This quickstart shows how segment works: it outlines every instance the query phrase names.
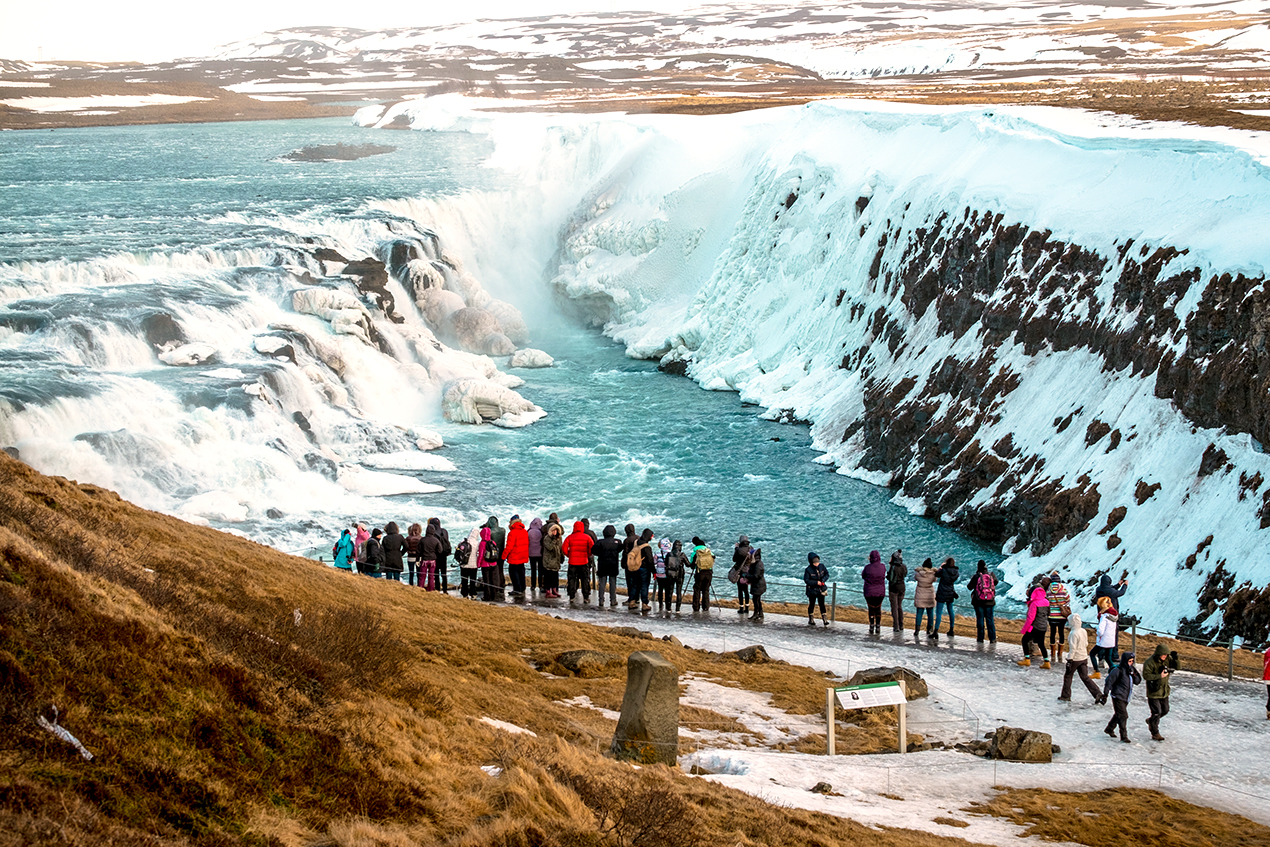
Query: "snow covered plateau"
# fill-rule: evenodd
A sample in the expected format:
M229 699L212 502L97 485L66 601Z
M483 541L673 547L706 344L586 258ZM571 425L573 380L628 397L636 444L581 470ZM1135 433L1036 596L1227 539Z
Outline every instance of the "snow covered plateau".
M921 107L842 100L714 117L588 117L482 111L489 103L447 96L366 108L357 117L362 124L488 133L497 146L491 163L522 174L520 197L470 198L482 230L547 260L544 278L585 317L639 356L682 371L709 390L734 390L775 419L809 422L820 460L845 474L895 488L895 502L1002 546L1007 577L1020 593L1032 574L1055 567L1087 602L1101 574L1128 574L1132 612L1151 628L1264 642L1270 620L1270 565L1265 554L1270 517L1270 366L1266 344L1270 302L1265 287L1270 219L1270 143L1262 134L1131 121L1087 112L1035 108ZM502 263L526 265L508 245Z

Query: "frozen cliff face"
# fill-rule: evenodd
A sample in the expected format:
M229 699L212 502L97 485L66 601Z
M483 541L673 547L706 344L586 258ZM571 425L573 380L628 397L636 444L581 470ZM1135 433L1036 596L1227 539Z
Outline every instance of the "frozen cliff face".
M588 128L571 125L572 145L545 145L535 172L570 171L584 187L562 225L553 283L637 355L677 365L707 388L737 391L775 418L811 421L815 443L840 472L894 487L897 502L1003 546L1009 580L1024 587L1033 573L1055 567L1087 602L1101 573L1130 574L1126 610L1159 628L1238 634L1264 641L1270 621L1270 564L1258 554L1270 536L1270 464L1260 446L1270 434L1264 241L1248 237L1270 225L1270 174L1250 135L1112 122L1046 110L919 109L815 103L805 108L705 119L598 119ZM587 133L615 144L608 158L585 154Z

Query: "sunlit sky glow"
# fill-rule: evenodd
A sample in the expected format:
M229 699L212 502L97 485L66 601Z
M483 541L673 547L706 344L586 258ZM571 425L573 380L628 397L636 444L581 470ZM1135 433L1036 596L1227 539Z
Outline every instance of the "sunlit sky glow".
M455 2L386 0L374 3L351 3L344 0L232 0L192 5L150 0L35 2L28 0L0 0L0 59L26 60L136 61L149 62L211 54L220 45L253 37L263 32L290 27L316 25L368 28L418 27L488 18L500 18L638 9L671 12L708 4L710 0L692 3L681 0L462 0Z

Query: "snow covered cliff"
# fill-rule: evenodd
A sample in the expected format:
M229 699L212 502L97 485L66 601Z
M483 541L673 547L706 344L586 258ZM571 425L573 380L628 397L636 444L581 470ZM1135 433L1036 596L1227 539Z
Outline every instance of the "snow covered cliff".
M546 274L557 291L636 355L682 369L707 389L736 390L777 418L810 422L816 447L840 472L895 488L896 502L1001 545L1017 591L1040 569L1059 568L1081 596L1090 599L1100 574L1129 572L1128 610L1152 626L1265 640L1269 618L1270 463L1260 446L1270 438L1270 298L1263 285L1270 249L1261 236L1270 224L1270 143L1253 134L1140 124L1054 110L937 109L843 102L712 118L486 116L477 121L450 103L425 101L363 114L362 121L388 123L401 114L420 128L469 128L495 136L501 165L520 168L544 212L537 231L557 244Z

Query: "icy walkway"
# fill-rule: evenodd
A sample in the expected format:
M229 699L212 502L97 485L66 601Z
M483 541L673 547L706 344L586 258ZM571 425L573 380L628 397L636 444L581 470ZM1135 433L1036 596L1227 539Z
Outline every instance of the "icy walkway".
M874 825L902 826L992 844L1019 845L1020 829L1002 820L965 814L970 802L988 798L994 785L1080 791L1119 786L1159 789L1189 802L1226 810L1270 826L1270 771L1265 762L1270 722L1265 719L1265 690L1262 685L1179 672L1174 679L1170 713L1161 724L1165 742L1149 741L1144 687L1136 689L1130 708L1129 734L1134 743L1125 745L1102 734L1111 707L1097 707L1076 679L1071 703L1058 702L1062 669L1018 668L1019 646L978 644L973 637L941 637L936 645L915 644L912 633L869 636L865 625L840 624L812 630L802 618L767 614L765 624L751 624L733 609L712 610L707 616L683 612L666 617L590 607L571 607L567 603L535 605L535 610L598 625L633 626L658 636L673 635L688 646L722 652L761 643L772 657L847 677L863 668L901 664L924 676L932 696L909 706L909 729L933 741L953 742L978 736L1002 724L1049 732L1062 751L1050 765L996 763L955 751L844 757L811 756L753 748L710 747L680 759L685 770L697 762L716 774L708 778L778 803L822 811ZM808 790L820 780L831 784L840 797L817 795ZM933 823L940 816L969 822L969 829Z

